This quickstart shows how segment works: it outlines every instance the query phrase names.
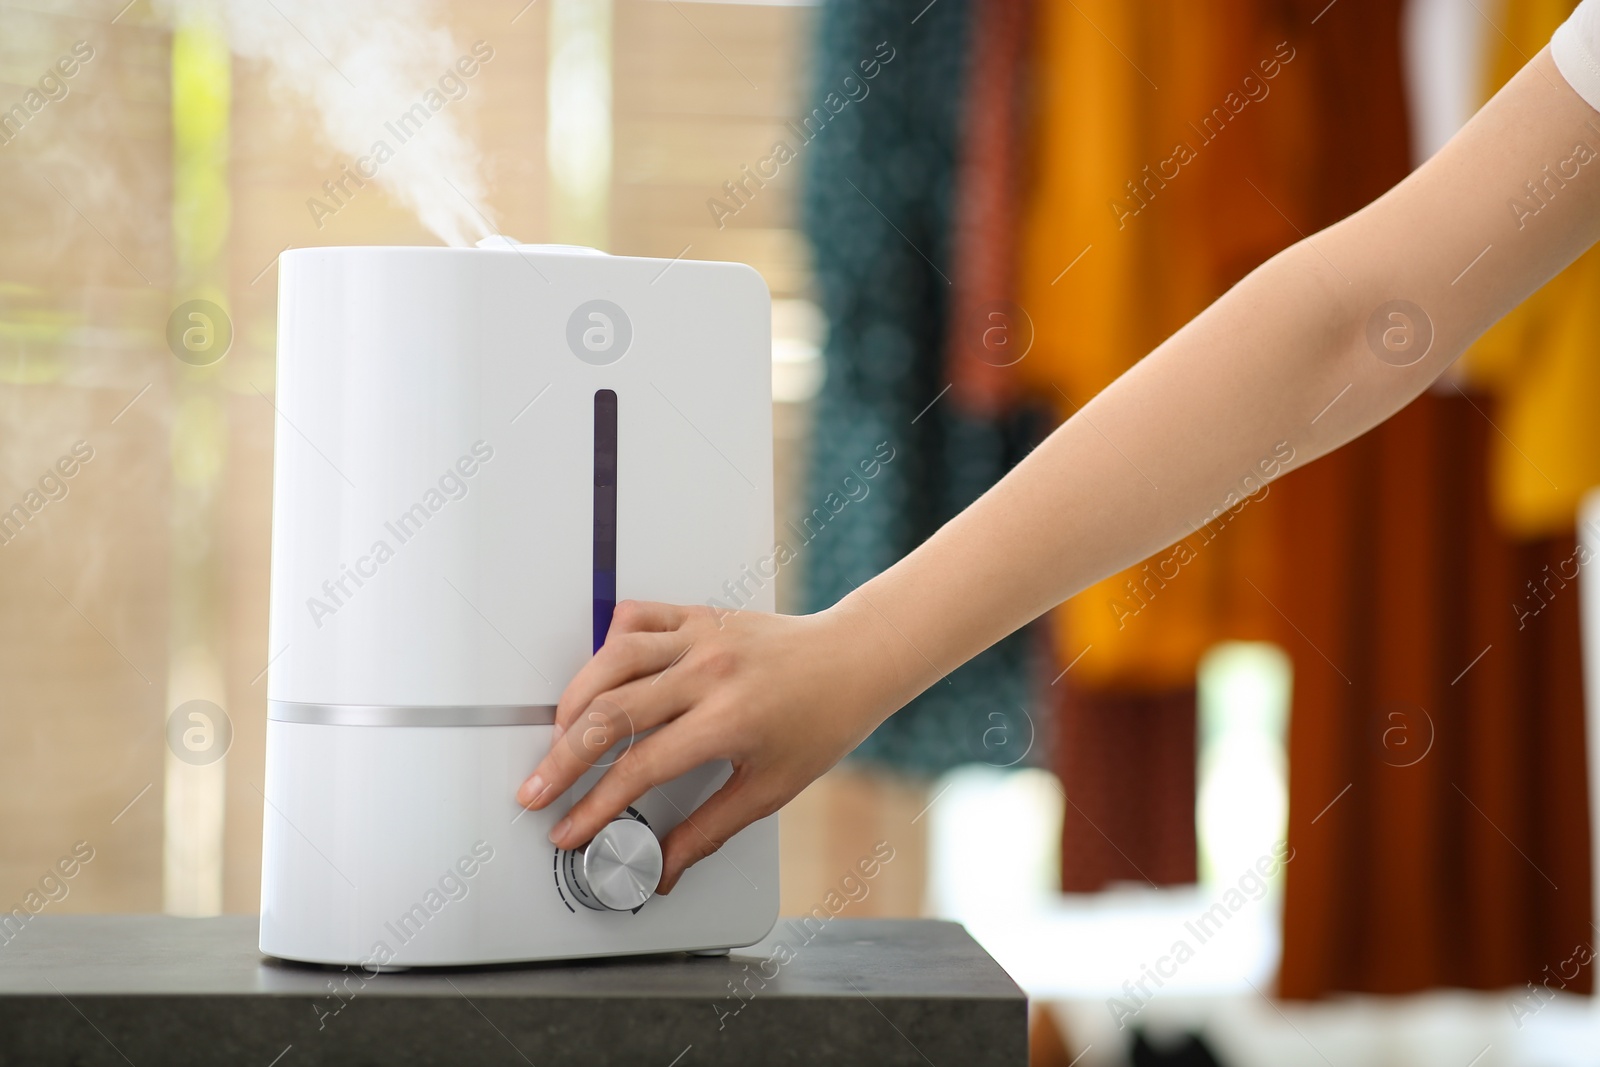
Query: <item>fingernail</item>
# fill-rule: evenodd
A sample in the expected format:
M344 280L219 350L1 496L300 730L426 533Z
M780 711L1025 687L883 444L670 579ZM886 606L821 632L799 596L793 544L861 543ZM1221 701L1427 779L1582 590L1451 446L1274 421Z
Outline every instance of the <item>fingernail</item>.
M549 839L552 843L559 844L562 839L571 826L571 822L570 818L562 818L552 829L549 835Z
M562 737L565 732L565 728L561 723L557 722L553 726L551 742L552 746Z
M519 798L524 805L531 804L537 802L543 794L545 787L544 781L540 775L535 774L523 784L519 793Z

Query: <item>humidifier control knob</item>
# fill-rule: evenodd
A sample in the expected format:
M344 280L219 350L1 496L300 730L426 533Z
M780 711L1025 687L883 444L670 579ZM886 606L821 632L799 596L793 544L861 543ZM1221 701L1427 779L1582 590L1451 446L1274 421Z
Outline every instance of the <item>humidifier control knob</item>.
M594 910L633 911L643 905L653 894L662 874L663 860L659 841L649 827L637 819L624 817L614 820L600 830L587 845L564 855L562 865L567 885L579 902Z

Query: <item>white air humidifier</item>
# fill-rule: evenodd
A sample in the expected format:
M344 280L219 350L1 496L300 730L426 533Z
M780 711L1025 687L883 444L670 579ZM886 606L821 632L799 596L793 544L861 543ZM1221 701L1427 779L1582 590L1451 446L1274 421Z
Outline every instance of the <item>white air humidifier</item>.
M769 293L757 272L739 264L630 258L492 238L473 249L380 247L300 249L281 255L261 949L290 960L384 968L729 949L758 942L775 923L778 895L776 816L756 822L688 872L670 896L654 897L662 838L727 780L729 765L715 762L650 790L582 850L557 850L548 830L619 754L610 751L551 809L524 812L514 794L549 749L557 697L601 642L618 597L695 604L726 601L732 581L743 606L772 611L772 585L752 589L746 568L771 554L773 530Z

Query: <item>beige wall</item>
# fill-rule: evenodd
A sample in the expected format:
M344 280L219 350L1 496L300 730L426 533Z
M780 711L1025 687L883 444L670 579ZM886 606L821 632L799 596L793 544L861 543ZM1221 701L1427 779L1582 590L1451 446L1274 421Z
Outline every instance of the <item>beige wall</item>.
M166 444L171 357L158 347L171 271L167 32L130 21L109 25L101 6L84 3L41 10L0 9L0 108L10 109L79 41L89 42L95 55L66 81L67 97L46 104L0 152L0 501L9 510L81 439L94 455L67 483L68 495L45 506L0 552L0 908L7 910L81 839L97 853L59 908L155 910L161 906L162 834L160 791L167 618L168 469ZM139 803L112 824L124 805L153 783ZM112 421L148 385L139 402Z

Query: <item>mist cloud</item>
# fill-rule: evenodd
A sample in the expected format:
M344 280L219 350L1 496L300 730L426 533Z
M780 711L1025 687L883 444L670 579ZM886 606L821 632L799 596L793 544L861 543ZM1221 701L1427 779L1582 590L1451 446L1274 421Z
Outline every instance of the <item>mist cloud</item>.
M226 8L231 46L238 56L266 63L273 92L278 99L295 104L313 123L319 136L349 167L386 145L385 160L374 181L390 198L413 212L424 226L449 245L464 246L494 231L483 206L485 193L479 150L462 129L455 105L433 111L425 127L401 144L391 131L391 125L447 82L443 98L448 103L467 93L455 90L459 61L474 54L473 48L457 41L440 20L438 6L429 0L228 0ZM308 197L327 198L322 189L307 189Z

